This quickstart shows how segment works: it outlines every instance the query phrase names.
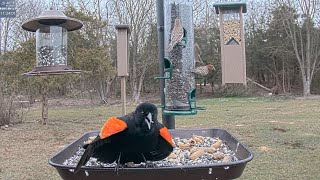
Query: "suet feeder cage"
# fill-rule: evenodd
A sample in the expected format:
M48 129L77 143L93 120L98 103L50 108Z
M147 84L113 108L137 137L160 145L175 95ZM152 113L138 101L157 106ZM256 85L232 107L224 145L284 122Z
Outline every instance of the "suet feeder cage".
M165 79L165 90L164 88L165 103L163 107L163 113L167 115L193 115L197 113L198 107L196 107L196 96L195 75L192 71L195 69L194 50L194 45L193 18L192 14L193 2L192 0L165 0L164 3L164 65L164 77L156 77L159 79Z
M72 73L79 73L81 70L73 70L72 67L67 64L67 32L79 29L84 25L79 20L68 17L62 12L58 10L48 10L43 12L40 16L29 20L23 23L22 28L27 31L36 32L36 67L30 72L23 74L28 76L41 75L63 74Z

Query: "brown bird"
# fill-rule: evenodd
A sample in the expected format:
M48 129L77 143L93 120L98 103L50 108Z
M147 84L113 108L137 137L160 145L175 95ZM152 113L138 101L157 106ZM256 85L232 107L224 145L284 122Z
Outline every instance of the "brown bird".
M194 52L195 62L198 64L203 65L204 64L200 56L201 56L201 52L202 53L200 48L198 44L199 43L195 43L194 46Z
M184 30L182 26L181 22L179 18L176 18L174 24L173 28L171 32L171 38L170 43L168 47L168 51L171 52L174 47L181 42L184 36Z
M207 64L209 65L201 66L200 66L196 68L192 71L193 73L198 74L202 76L206 76L207 74L213 70L215 70L215 67L211 64Z

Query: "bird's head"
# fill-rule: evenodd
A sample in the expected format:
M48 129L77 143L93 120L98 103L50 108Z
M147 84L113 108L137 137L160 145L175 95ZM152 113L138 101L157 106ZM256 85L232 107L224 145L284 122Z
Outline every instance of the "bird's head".
M139 120L136 122L144 127L145 127L149 130L153 128L153 124L158 121L157 119L158 111L157 113L157 108L154 104L145 102L146 103L142 103L139 105L138 106L135 111L135 119Z
M176 18L174 22L174 26L177 26L175 27L180 26L181 26L181 22L179 18Z
M215 70L215 68L212 64L208 64L207 66L209 71L210 70L211 72L211 70Z

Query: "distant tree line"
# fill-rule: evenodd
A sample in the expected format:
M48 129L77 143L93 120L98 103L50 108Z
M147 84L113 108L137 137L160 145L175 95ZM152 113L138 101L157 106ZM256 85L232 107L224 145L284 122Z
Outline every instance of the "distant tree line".
M131 29L130 42L130 66L127 89L132 101L139 101L142 94L149 93L155 94L159 93L159 82L153 78L159 74L157 54L157 33L155 0L128 0L124 1L112 0L76 0L54 1L49 2L38 0L16 0L17 18L1 18L0 79L0 89L2 94L15 96L20 95L27 97L32 101L38 97L40 88L43 83L43 79L39 77L28 78L20 75L26 72L31 71L35 64L35 34L22 30L21 25L24 21L37 16L43 11L52 7L61 10L68 16L81 20L84 24L83 29L68 33L68 63L76 69L82 69L82 74L75 75L49 76L49 96L63 96L71 93L74 97L89 97L97 98L103 103L109 102L111 96L120 96L120 82L116 74L116 39L115 24L129 24ZM245 16L247 76L264 86L276 89L278 93L298 93L306 96L319 93L320 83L320 76L318 72L320 65L320 13L320 0L264 0L258 2L251 0L247 2L248 11ZM217 86L221 85L220 39L219 34L219 20L210 0L194 0L194 24L195 40L201 48L201 57L205 64L211 63L215 66L216 70L203 79L197 81Z

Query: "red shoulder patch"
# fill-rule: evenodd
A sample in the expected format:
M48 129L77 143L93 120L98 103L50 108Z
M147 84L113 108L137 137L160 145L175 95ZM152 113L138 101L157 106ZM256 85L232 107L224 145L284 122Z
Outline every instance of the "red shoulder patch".
M164 127L160 129L160 134L173 148L174 144L172 140L170 133L166 127Z
M102 139L103 139L120 132L126 129L127 128L127 124L123 121L116 118L116 117L112 117L108 119L107 120L103 126L99 135L101 140Z

